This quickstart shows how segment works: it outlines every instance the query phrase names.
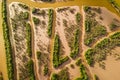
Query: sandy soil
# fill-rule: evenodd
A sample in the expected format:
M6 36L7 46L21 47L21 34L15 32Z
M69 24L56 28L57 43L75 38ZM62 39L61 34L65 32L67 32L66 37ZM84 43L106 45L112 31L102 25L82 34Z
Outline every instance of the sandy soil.
M120 78L119 74L120 72L119 70L118 70L120 66L119 62L120 64L119 57L120 59L119 55L120 51L119 50L120 48L116 47L118 48L115 48L115 49L111 51L112 55L113 56L109 56L108 55L107 60L104 61L105 65L105 69L101 69L103 68L99 67L99 65L97 62L94 67L90 67L88 66L89 69L92 75L96 74L99 78L101 80L119 80ZM102 39L97 40L97 42L95 44L99 43L100 41L107 37L111 34L113 34L110 32L112 32L109 27L112 22L115 22L114 20L117 20L119 23L120 19L118 16L111 12L107 9L103 7L100 7L101 11L101 14L96 13L95 19L101 24L105 26L109 35L101 38ZM86 48L84 44L82 45L84 45L83 48L84 50L82 51L86 51L87 50L87 46ZM85 14L83 10L83 22L85 19ZM97 8L99 7L92 6L92 7ZM100 20L100 18L101 17L104 19ZM83 31L83 35L85 34ZM120 24L116 22L117 23L118 25ZM113 76L115 77L110 77ZM84 55L84 52L83 53Z
M39 62L37 58L36 52L39 51L43 54L47 54L49 56L50 53L49 48L50 42L50 38L48 36L47 31L48 27L47 29L48 25L48 18L49 20L48 12L48 8L39 8L40 10L44 10L45 12L45 16L39 15L40 16L36 15L33 15L31 12L33 18L34 17L39 18L40 22L40 24L36 25L35 25L32 20L32 23L34 27L34 41L35 39L34 43L35 53L36 66L37 70L36 68L37 72L36 70L38 78L40 80L47 80L48 78L48 76L44 76L43 73L43 66L45 65L41 65L40 67ZM46 64L50 65L48 64L49 62L49 60L48 61L47 59ZM42 22L46 22L45 23L43 26ZM45 61L47 58L46 56L46 58Z
M101 68L100 68L98 64L96 64L94 68L91 68L92 72L95 74L97 74L100 79L101 80L119 80L120 78L119 73L120 75L120 69L119 71L120 64L120 60L114 60L116 59L112 56L108 56L106 61L104 61L105 63L105 68L106 66L105 70ZM114 53L118 53L119 55L120 51L120 48L116 48Z
M80 13L79 7L77 6L67 6L69 7L65 6L64 7L60 7L55 9L56 15L56 21L55 34L58 34L60 38L61 42L63 45L65 54L63 55L65 56L69 56L71 51L71 49L68 43L68 41L69 41L71 40L67 38L69 37L65 34L70 34L69 38L70 36L71 38L74 37L74 32L76 28L79 28L77 27L72 29L73 30L69 33L67 33L66 29L71 28L71 25L75 25L76 26L77 25L75 15L78 13ZM75 78L80 76L79 69L76 65L74 69L70 68L70 64L74 64L76 62L69 57L70 58L70 62L66 63L65 62L65 67L68 67L70 74L70 79L73 80ZM67 22L67 27L64 25L63 20L66 20ZM59 9L63 9L66 8L66 10L64 11L58 11ZM70 12L70 9L73 9L73 13ZM54 72L58 72L60 70L58 69L59 70L54 70Z
M12 41L13 45L12 43L14 50L15 60L16 66L17 72L16 70L17 74L17 79L19 80L20 76L20 73L22 73L20 68L23 68L24 70L25 64L28 60L29 60L28 56L26 52L27 48L26 41L25 35L26 37L26 33L25 29L26 31L25 27L21 26L16 26L19 27L15 30L17 31L14 31L12 26L14 25L12 25L11 26L11 31L10 31L12 34ZM12 18L13 20L15 15L20 13L22 10L22 12L26 12L28 10L25 10L18 6L18 2L14 2L9 5L10 17L10 23L12 24L12 23L11 18ZM23 38L24 39L20 41L16 41L15 39L15 35L18 36L19 39ZM26 62L24 61L23 61L26 57Z

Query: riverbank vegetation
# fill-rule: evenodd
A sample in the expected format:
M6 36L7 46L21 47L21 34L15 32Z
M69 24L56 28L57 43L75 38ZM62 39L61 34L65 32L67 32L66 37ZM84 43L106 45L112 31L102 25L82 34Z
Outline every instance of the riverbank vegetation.
M48 31L47 31L49 38L52 34L52 30L53 24L53 15L54 13L52 9L49 9L48 12L49 19L48 24Z
M27 62L27 66L26 64L28 70L29 78L29 80L37 80L35 79L34 70L34 64L32 59L31 59Z
M27 37L27 52L29 57L33 56L32 55L32 52L31 45L32 47L31 42L31 35L32 37L31 32L31 27L29 23L26 23L26 30L27 34L26 32L27 36L26 39Z
M57 74L55 73L52 74L51 79L52 80L70 80L69 77L69 73L67 69L67 68L63 69Z
M114 8L120 13L120 5L114 0L109 0L109 1Z
M85 22L84 26L85 24L85 28L84 43L85 45L91 47L96 41L102 37L106 36L107 35L107 31L105 26L101 25L96 19L95 14L96 16L96 11L100 13L101 9L99 8L85 7L85 13L86 11L85 16Z
M74 59L78 56L79 52L79 32L80 34L79 29L77 29L74 34L75 38L74 36L74 40L71 53L70 52L70 57Z
M85 67L82 63L79 65L80 69L81 77L74 79L77 80L89 80L89 77L86 71L86 68Z
M60 43L59 36L57 35L55 35L54 43L53 56L53 66L56 68L63 64L65 62L69 60L69 57L68 56L64 57L65 58L60 57L60 52L59 54L60 50Z
M106 58L108 54L108 52L109 54L111 50L118 46L119 48L120 44L120 32L116 32L110 36L109 37L102 40L98 43L96 44L94 48L90 49L88 49L85 53L85 55L87 62L90 66L94 65L95 62L98 62L99 63L106 59Z
M14 69L13 64L12 53L12 49L10 41L9 28L8 24L7 21L8 23L7 18L7 6L6 8L7 4L6 6L6 0L2 0L2 17L3 23L2 21L3 30L4 42L6 53L7 66L8 78L9 80L13 80L14 78Z

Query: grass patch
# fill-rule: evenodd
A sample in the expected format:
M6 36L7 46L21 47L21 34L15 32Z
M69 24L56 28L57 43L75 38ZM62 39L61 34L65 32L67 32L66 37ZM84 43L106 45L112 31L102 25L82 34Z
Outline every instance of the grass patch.
M67 69L63 69L57 74L53 73L51 79L52 80L71 80L69 78L69 74Z
M29 60L27 63L27 67L29 76L29 80L35 80L34 69L34 64L32 60Z
M47 31L49 38L52 34L52 30L53 24L53 13L54 13L52 9L49 9L48 12L49 19L48 24L48 31Z
M79 52L79 30L78 28L75 32L74 37L75 35L73 45L72 49L73 48L70 54L70 57L74 59L75 58L78 56Z
M118 46L119 48L120 44L120 32L115 32L115 33L107 38L104 39L95 45L96 46L91 49L88 49L85 53L85 57L87 61L87 63L91 66L96 62L100 63L101 62L106 59L108 53L114 48Z
M29 7L27 5L19 3L18 5L24 9L27 9L28 11Z
M3 23L2 21L3 30L4 42L6 54L7 65L8 79L10 80L14 80L14 70L12 56L12 49L10 41L9 32L9 27L7 21L7 6L6 8L7 4L6 6L6 0L2 0L2 17Z
M26 36L27 40L27 52L29 57L32 57L32 50L31 45L32 47L31 40L31 27L29 23L26 23L26 30L27 38Z
M39 18L33 17L33 21L35 25L38 25L40 22Z
M63 58L61 58L59 53L60 51L60 42L59 37L60 36L56 35L54 40L54 44L53 55L53 66L56 68L63 64L65 62L69 60L69 57L67 56Z

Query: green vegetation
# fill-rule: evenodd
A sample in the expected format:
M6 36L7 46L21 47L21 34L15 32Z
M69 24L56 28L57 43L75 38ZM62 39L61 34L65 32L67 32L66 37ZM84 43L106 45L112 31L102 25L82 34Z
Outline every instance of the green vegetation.
M99 80L98 76L95 74L94 75L94 80Z
M91 65L94 63L93 56L94 56L94 52L93 49L88 49L85 53L85 57L86 59L88 64Z
M22 18L28 20L29 18L29 13L27 12L23 12L23 14L21 14L21 17L24 17Z
M37 59L40 59L41 57L41 52L39 51L37 51L36 55L37 53Z
M90 32L91 28L90 29L91 25L91 22L90 21L86 19L85 22L85 30L86 32Z
M69 78L69 74L67 69L62 69L58 74L54 74L56 73L52 74L51 80L71 80Z
M28 10L29 8L27 5L19 3L18 5L23 8Z
M104 39L95 45L96 46L91 49L88 49L85 53L85 57L87 61L87 63L91 66L96 62L100 63L101 66L104 67L104 65L99 62L101 62L106 59L107 55L110 51L111 50L117 46L120 46L120 32L117 32L107 38Z
M75 64L78 66L80 65L82 61L80 60L82 59L78 59Z
M74 36L75 34L73 45L72 49L73 48L70 54L70 57L74 59L75 58L76 58L79 53L79 32L80 34L79 29L76 30Z
M109 0L109 1L116 10L120 13L120 7L118 3L114 0Z
M39 18L33 17L33 21L35 25L38 25L40 22Z
M29 80L35 80L34 69L34 64L32 60L29 60L26 66L27 66L29 76Z
M46 64L44 67L44 75L47 75L49 71L49 69Z
M31 27L29 23L26 23L26 30L27 34L26 32L27 35L26 39L27 37L27 52L29 57L33 56L32 55L32 52L31 45L32 47L31 42Z
M52 80L59 80L59 76L57 74L53 73L51 79Z
M89 11L90 7L88 6L84 6L84 11L87 12Z
M52 2L54 0L42 0L40 1L47 2Z
M60 36L56 35L54 40L54 44L53 57L53 65L56 69L58 67L65 62L69 60L69 57L67 56L63 58L60 58L60 53L59 55L60 49L60 42L59 37Z
M53 22L53 10L51 9L49 9L48 12L49 19L48 24L48 31L47 31L49 38L52 34L52 30Z
M33 7L32 12L34 15L37 11L37 9L35 8L34 9Z
M88 18L85 20L85 30L86 32L84 42L85 45L90 46L98 39L101 37L106 35L107 33L106 28L103 26L97 23L96 20Z
M112 30L112 31L116 29L117 27L118 29L118 25L117 25L113 23L111 23L110 26L110 30Z
M77 80L89 80L89 78L85 70L85 66L82 64L80 64L80 69L81 77L74 79Z
M8 78L9 80L13 80L14 78L14 70L13 66L12 53L12 49L10 41L9 33L9 29L7 21L7 13L6 0L2 0L2 17L3 23L2 21L3 31L4 41L6 42L4 42L6 54L7 66Z
M78 25L80 23L81 17L80 13L77 13L76 16L76 21Z

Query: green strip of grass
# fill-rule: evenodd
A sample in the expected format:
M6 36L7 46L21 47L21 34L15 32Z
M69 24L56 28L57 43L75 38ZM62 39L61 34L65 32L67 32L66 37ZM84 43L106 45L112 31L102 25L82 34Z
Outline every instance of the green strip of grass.
M76 57L79 53L79 29L76 30L74 35L75 35L74 39L73 48L70 54L70 57L74 59L75 57L76 59Z
M2 15L3 23L2 21L3 31L4 40L6 55L7 65L8 79L10 80L14 80L14 70L13 66L12 53L12 49L10 41L9 32L9 27L7 21L7 11L6 4L6 0L2 0Z
M59 37L60 36L56 35L54 40L54 44L53 55L53 66L56 68L63 64L65 62L69 60L69 57L67 56L63 58L60 58L60 53L59 55L60 49L60 42Z
M53 10L51 9L49 9L48 12L49 19L48 24L48 31L47 31L49 38L52 34L52 30L53 22Z
M37 80L35 79L34 70L34 65L33 67L34 64L31 58L27 63L27 67L29 76L29 80Z

